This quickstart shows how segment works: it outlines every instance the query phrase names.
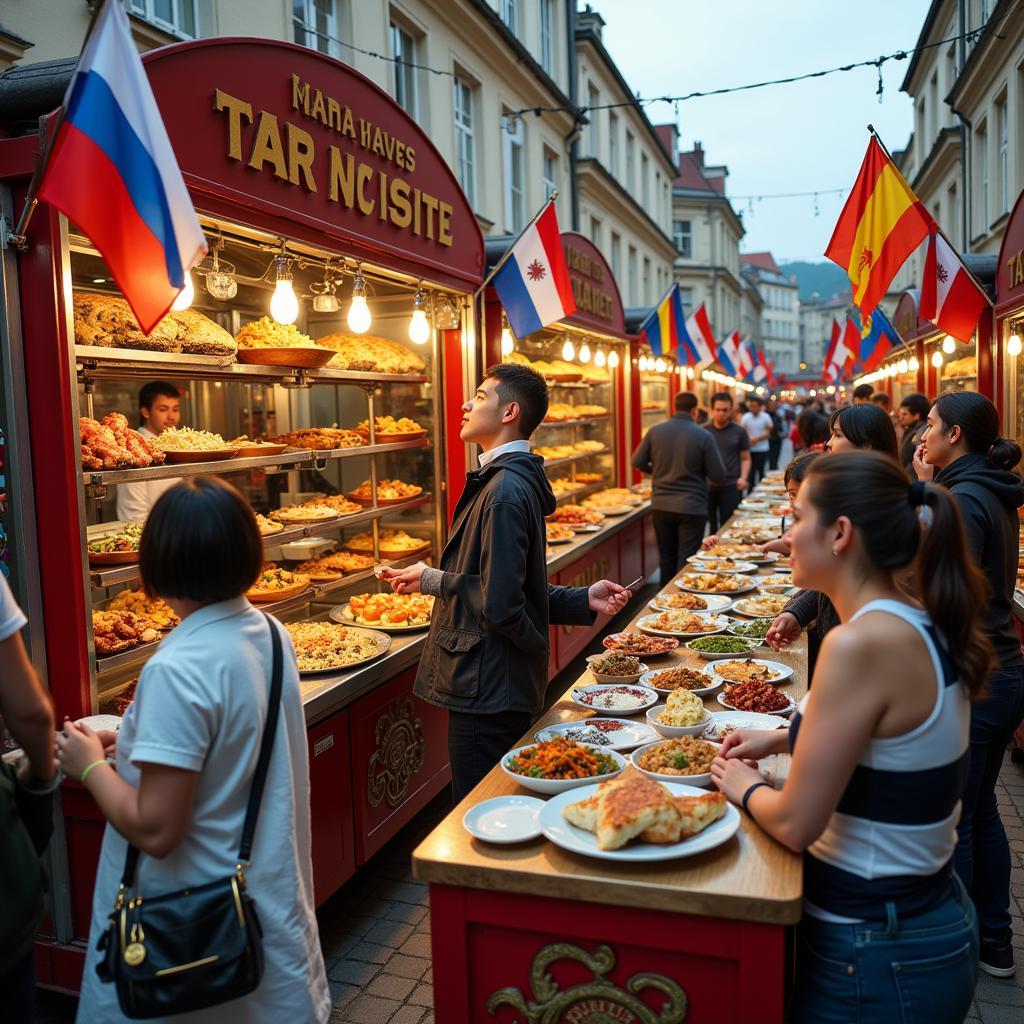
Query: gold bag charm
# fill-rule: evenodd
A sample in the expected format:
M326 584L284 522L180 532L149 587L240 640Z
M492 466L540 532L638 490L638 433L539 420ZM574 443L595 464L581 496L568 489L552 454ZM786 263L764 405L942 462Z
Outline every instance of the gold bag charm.
M132 942L124 949L123 958L128 965L133 967L137 966L143 962L146 956L146 951L143 944L136 942Z

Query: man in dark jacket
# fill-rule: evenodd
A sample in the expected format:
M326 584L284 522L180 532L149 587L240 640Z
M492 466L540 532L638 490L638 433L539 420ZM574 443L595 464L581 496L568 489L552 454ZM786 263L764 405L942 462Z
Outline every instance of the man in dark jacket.
M709 432L692 421L698 398L691 392L679 392L675 399L676 414L671 418L649 429L632 457L633 468L652 475L652 518L658 544L662 586L667 585L690 556L698 550L703 536L708 509L708 480L717 485L725 483L726 470L714 439Z
M422 592L436 597L426 648L417 672L415 694L449 711L449 743L455 803L460 802L528 728L541 709L548 679L550 624L591 625L597 613L614 614L628 603L629 590L604 579L585 589L549 585L544 518L557 507L540 457L530 454L529 437L543 419L549 403L544 378L526 366L503 364L490 368L473 398L463 406L462 440L481 445L480 468L467 474L466 486L455 509L451 531L437 569L420 563L401 570L384 569L382 575L398 593Z
M903 430L902 439L900 443L900 461L911 479L916 479L913 467L914 453L921 442L927 426L927 418L931 405L927 397L919 393L910 393L903 398L898 409L899 423Z

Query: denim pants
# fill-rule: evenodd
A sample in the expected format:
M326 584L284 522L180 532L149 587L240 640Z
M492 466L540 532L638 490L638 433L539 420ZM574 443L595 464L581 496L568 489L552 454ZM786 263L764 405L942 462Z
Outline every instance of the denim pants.
M796 1024L827 1022L848 1024L961 1024L970 1007L976 980L978 953L977 923L974 908L961 883L954 876L948 900L932 911L901 920L893 904L887 904L887 920L852 924L827 923L805 914L799 929L796 984L790 1020Z
M997 942L1009 941L1011 920L1009 916L1011 856L1007 839L997 805L995 786L1008 742L1013 732L1024 716L1024 668L996 670L988 679L986 697L971 705L970 762L968 779L962 798L962 808L954 866L975 904L982 938Z

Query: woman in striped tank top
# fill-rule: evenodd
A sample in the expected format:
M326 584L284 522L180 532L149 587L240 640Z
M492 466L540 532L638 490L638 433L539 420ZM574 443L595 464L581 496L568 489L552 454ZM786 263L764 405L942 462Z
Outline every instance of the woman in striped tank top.
M824 639L811 688L787 734L743 730L728 736L711 771L719 788L784 845L805 854L805 897L793 1014L796 1021L960 1023L968 1010L975 985L978 944L975 911L951 869L960 804L969 758L970 699L979 693L992 661L992 651L980 628L985 582L969 559L961 517L946 490L933 484L909 483L898 462L876 453L850 451L816 461L797 497L791 538L794 583L826 593L842 620ZM781 752L789 745L794 758L784 788L775 792L746 761ZM913 563L921 583L920 606L910 603L894 577Z

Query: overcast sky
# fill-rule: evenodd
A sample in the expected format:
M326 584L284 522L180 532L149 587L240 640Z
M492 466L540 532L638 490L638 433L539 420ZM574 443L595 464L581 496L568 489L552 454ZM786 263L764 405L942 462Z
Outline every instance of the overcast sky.
M878 57L916 44L929 0L862 0L854 6L842 0L652 0L591 0L606 22L604 42L631 87L642 96L673 95L785 77ZM913 121L911 98L899 91L909 61L885 63L883 103L878 103L876 69L865 68L802 82L716 97L693 99L679 105L678 124L685 149L700 140L709 163L728 166L727 194L741 196L849 188L855 179L869 137L865 126L872 122L890 151L905 146ZM740 245L744 251L772 250L777 259L821 259L846 195L821 196L816 217L813 198L733 201L748 231ZM663 103L646 108L653 122L673 121L674 109Z

